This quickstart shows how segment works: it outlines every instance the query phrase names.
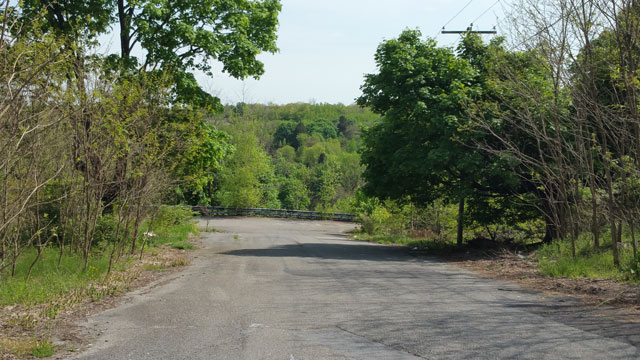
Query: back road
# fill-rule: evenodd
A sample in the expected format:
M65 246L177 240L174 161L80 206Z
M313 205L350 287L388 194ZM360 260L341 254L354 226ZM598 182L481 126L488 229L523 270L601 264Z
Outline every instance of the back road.
M350 240L343 234L354 227L350 224L322 221L302 221L256 218L216 218L207 225L223 232L202 233L202 243L190 266L163 285L136 291L128 302L90 318L87 325L102 333L88 351L78 355L78 359L364 359L635 359L639 358L640 324L619 322L598 316L590 310L576 307L572 298L550 296L524 291L511 284L483 278L434 259L417 256L408 248L377 245Z

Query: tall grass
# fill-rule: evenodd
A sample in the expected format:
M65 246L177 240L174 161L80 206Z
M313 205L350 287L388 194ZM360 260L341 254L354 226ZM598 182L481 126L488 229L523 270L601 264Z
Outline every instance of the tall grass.
M46 248L38 262L34 267L30 278L27 282L26 277L29 267L36 255L36 249L30 249L25 255L21 257L16 265L16 276L11 278L7 272L3 273L0 285L0 305L8 305L17 303L30 304L45 302L52 297L80 288L84 288L90 283L96 281L107 272L109 259L106 254L93 255L88 270L84 271L84 260L80 254L64 255L61 260L60 266L58 266L58 251L55 247ZM124 262L117 265L123 267Z
M613 264L613 258L611 252L611 237L606 235L600 248L594 248L592 239L589 234L581 234L576 241L576 257L572 257L571 244L566 240L559 240L547 245L543 245L537 252L536 257L539 261L539 269L541 273L548 276L577 278L581 277L592 278L605 278L638 282L637 263L633 256L632 250L627 241L623 241L627 246L619 248L619 252L621 267L617 269Z
M110 247L104 248L92 254L88 268L84 270L84 262L81 254L73 254L65 253L58 267L59 249L53 245L46 248L33 269L30 279L26 280L29 267L37 254L36 249L28 249L25 254L18 259L15 276L11 278L10 269L5 269L0 275L0 306L16 304L33 305L46 302L63 294L76 290L85 289L93 284L100 284L104 279L108 269ZM192 222L186 222L181 224L165 226L158 228L155 236L151 237L147 244L149 251L154 251L153 248L165 245L187 249L192 248L189 243L185 243L191 233L197 233L197 227ZM127 269L133 262L133 258L124 256L121 261L115 264L114 270L119 271Z

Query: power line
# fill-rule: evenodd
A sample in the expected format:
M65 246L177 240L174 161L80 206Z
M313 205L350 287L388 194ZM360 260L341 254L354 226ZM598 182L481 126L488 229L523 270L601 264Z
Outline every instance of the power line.
M502 0L498 0L495 2L488 8L483 12L476 18L472 21L472 23L476 23L477 21L478 20L490 10Z
M473 1L474 0L469 0L467 4L461 9L448 21L442 26L442 30L443 29L452 21L466 9ZM436 37L441 32L439 31L433 36Z

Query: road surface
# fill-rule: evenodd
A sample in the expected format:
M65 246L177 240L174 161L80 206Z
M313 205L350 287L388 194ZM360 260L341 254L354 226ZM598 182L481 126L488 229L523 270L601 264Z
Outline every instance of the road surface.
M367 359L572 359L639 359L640 326L597 317L573 306L571 298L549 297L520 290L517 286L483 278L435 260L413 255L409 249L370 244L349 240L342 234L353 226L341 223L252 218L226 218L209 221L209 225L224 232L202 234L203 243L191 265L166 284L136 292L130 302L90 318L88 325L103 333L88 351L78 355L78 359Z

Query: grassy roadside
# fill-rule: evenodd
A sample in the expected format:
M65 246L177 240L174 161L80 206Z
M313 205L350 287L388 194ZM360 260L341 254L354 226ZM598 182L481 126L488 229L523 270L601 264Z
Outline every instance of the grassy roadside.
M34 267L30 279L26 281L28 269L36 254L34 249L22 256L16 267L16 273L13 277L6 271L1 274L0 291L0 359L47 357L55 354L56 348L49 339L60 314L70 312L84 304L99 302L106 297L121 294L148 272L161 271L188 264L183 250L193 249L194 245L191 240L199 231L192 221L185 221L181 223L158 226L152 234L148 234L146 247L141 257L139 250L133 255L126 255L116 264L108 277L109 248L97 250L90 260L90 266L85 270L81 254L65 254L58 266L59 249L55 247L46 248L39 261Z
M497 248L486 249L469 246L457 247L452 241L444 241L425 238L414 238L402 235L371 235L363 233L358 233L351 236L357 240L362 240L381 244L405 246L437 256L446 257L454 256L458 259L488 258L503 251L513 251L517 247L520 255L535 263L538 274L551 278L596 279L614 280L619 282L640 285L640 266L638 259L634 259L632 249L627 239L619 249L621 264L619 268L614 267L610 247L610 242L604 241L598 249L594 248L590 236L580 236L576 242L576 257L572 256L571 247L569 241L556 241L547 245L532 246L514 246L514 244L506 244Z

